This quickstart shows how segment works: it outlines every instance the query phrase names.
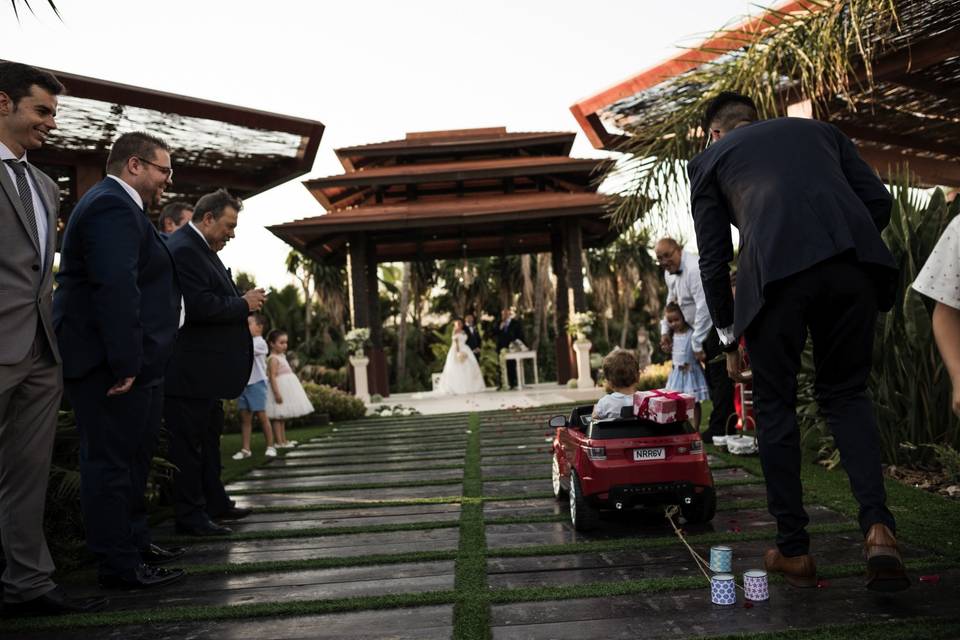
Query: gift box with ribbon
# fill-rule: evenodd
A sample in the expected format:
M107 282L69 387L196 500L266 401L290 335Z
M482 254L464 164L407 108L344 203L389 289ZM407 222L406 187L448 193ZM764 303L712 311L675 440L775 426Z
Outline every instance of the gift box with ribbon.
M634 412L637 417L662 424L684 421L693 419L695 402L694 396L684 393L660 389L656 390L639 391L634 394Z

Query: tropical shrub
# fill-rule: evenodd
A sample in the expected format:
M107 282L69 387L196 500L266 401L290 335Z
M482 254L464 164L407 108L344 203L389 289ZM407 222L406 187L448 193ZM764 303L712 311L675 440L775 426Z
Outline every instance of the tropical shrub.
M948 205L942 190L936 189L929 197L909 187L906 179L897 179L893 188L894 200L890 222L882 237L893 254L900 271L897 285L898 297L892 309L881 316L876 328L873 363L868 389L876 408L884 460L892 464L916 459L902 445L912 443L960 448L960 423L951 411L951 387L948 375L934 343L931 324L932 302L913 290L911 285L949 222L960 210L960 198ZM829 467L840 461L827 427L818 414L814 397L812 356L808 346L799 380L798 413L806 444L817 451ZM926 461L933 459L937 448L921 447L918 454Z
M358 398L333 387L307 382L303 386L314 407L315 413L327 413L332 421L347 421L362 418L366 412L365 404Z

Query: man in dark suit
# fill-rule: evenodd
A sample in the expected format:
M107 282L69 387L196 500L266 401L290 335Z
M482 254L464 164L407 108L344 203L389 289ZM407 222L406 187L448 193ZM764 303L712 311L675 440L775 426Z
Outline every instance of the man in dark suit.
M106 600L80 601L72 599L50 579L55 568L44 538L43 520L50 465L62 389L60 355L55 338L52 319L52 268L55 249L59 192L55 182L28 162L27 151L40 148L50 131L56 129L57 97L65 87L51 74L20 63L0 62L0 196L0 281L4 290L0 298L0 491L0 532L5 566L2 571L4 615L47 614L94 611L103 607Z
M65 229L54 303L54 321L63 359L66 394L74 410L81 441L81 500L89 549L99 558L99 581L103 587L140 588L169 584L183 576L182 569L167 570L153 565L171 561L183 553L183 549L164 549L150 543L144 494L151 460L157 443L162 412L164 372L174 347L180 312L180 293L171 257L145 211L155 205L172 179L170 152L164 141L137 131L119 136L111 149L107 163L107 177L88 191L77 203Z
M520 322L513 318L512 309L506 308L501 311L501 322L495 327L494 331L498 353L504 349L508 349L511 344L516 340L524 341L525 340L522 326ZM509 386L512 390L517 384L517 364L515 360L507 361L507 370Z
M164 206L160 214L158 221L158 229L162 237L166 238L188 222L192 217L193 209L191 205L185 202L179 201L175 201Z
M467 335L466 344L469 349L471 349L478 357L481 351L482 339L480 333L475 321L475 315L471 313L465 314L464 330Z
M737 338L744 334L752 368L760 452L767 488L769 510L778 522L777 548L766 552L766 569L782 573L794 586L816 585L815 563L809 553L808 518L802 504L800 436L796 416L797 374L808 331L813 340L817 401L831 429L860 508L859 523L864 535L869 588L889 592L909 586L894 536L895 520L886 506L876 419L866 388L878 311L891 308L896 271L893 258L879 235L890 219L891 196L848 138L832 125L813 120L787 118L759 121L753 101L739 94L723 93L708 105L703 124L714 143L689 163L693 214L700 253L700 271L711 315L727 351L727 368L733 378L740 378ZM741 243L738 264L736 302L731 294L729 265L733 259L730 224L739 228Z
M242 203L222 189L201 197L194 208L192 220L171 235L166 243L173 256L183 293L185 308L185 323L179 335L166 378L164 419L171 436L170 458L179 470L175 475L175 515L177 531L185 535L208 536L230 534L231 530L215 523L212 519L237 519L250 513L248 509L237 509L227 496L220 479L220 439L223 429L222 398L237 398L246 387L253 361L252 341L247 322L248 313L261 309L265 296L263 289L254 289L240 296L229 272L216 255L234 235Z

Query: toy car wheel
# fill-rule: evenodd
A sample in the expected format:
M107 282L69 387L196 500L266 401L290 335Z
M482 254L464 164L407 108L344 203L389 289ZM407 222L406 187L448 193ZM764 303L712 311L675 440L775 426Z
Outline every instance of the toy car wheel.
M588 504L583 494L579 479L575 471L571 470L570 477L570 485L569 498L571 522L575 530L580 531L585 531L594 528L599 518L599 514L598 510Z
M560 474L559 460L555 452L552 462L552 487L555 498L559 501L561 501L567 498L568 491L562 486Z
M681 513L687 522L693 524L707 522L711 521L715 515L717 503L716 493L713 487L707 487L699 496L695 497L690 505L684 504L681 505Z

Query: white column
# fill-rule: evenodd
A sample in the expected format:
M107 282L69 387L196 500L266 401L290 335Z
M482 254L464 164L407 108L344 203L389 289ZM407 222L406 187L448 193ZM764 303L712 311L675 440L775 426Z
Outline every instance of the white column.
M370 404L370 397L367 379L367 367L369 363L369 358L362 356L350 356L349 359L354 371L355 395L366 404Z
M590 374L590 352L592 344L589 340L581 339L574 341L573 347L576 353L577 369L577 389L588 389L593 388L594 384L593 380Z

